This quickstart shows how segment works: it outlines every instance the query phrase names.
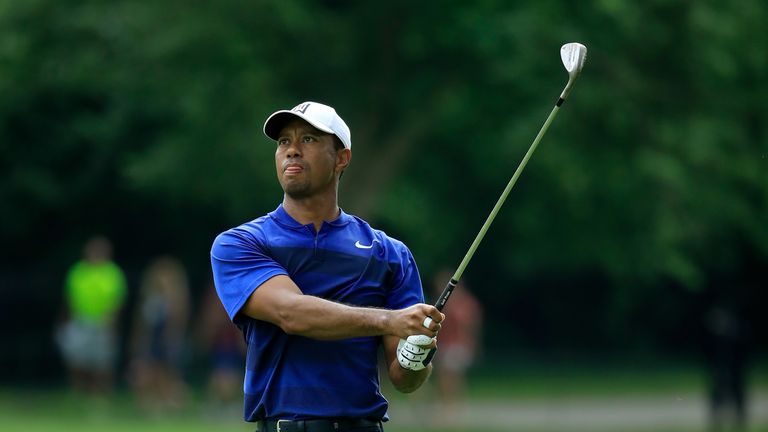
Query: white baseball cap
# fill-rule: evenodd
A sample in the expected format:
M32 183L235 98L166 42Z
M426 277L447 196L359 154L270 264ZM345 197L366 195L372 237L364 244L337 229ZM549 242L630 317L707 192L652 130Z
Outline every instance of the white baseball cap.
M303 119L316 128L327 133L336 135L341 141L346 148L351 149L351 134L347 125L336 112L334 108L320 103L307 101L300 104L290 110L279 110L269 116L264 125L263 129L266 136L274 140L279 139L279 134L285 124L294 118L298 117Z

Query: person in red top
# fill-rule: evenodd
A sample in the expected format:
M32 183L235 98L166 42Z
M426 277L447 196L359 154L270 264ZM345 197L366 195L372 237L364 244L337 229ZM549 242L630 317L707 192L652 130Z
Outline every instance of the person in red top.
M482 306L461 281L452 293L450 302L445 305L444 313L451 318L443 322L439 336L440 350L440 356L436 356L434 363L438 396L442 408L439 415L442 421L449 421L446 416L456 414L464 396L465 386L465 376L468 369L474 362L477 356L483 316ZM438 273L433 285L435 296L439 296L445 286L445 282L451 278L452 272L445 270Z

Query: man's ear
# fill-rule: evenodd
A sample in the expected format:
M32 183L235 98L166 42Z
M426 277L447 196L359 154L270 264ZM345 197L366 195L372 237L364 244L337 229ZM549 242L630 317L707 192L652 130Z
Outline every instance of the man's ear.
M352 158L352 154L350 149L345 148L337 151L337 160L336 167L337 171L344 171L348 167L350 163Z

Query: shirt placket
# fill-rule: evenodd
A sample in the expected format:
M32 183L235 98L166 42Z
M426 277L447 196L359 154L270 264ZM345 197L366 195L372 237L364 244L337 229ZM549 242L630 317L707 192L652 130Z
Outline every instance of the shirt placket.
M308 226L308 230L312 233L313 237L313 261L322 261L324 258L323 240L325 236L324 230L328 229L323 224L319 231L315 232L314 227L311 225Z

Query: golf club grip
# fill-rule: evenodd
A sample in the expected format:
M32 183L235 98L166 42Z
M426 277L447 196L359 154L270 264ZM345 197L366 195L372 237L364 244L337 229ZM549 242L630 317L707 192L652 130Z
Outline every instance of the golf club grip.
M444 289L437 301L436 300L435 306L439 311L443 310L447 302L458 283L458 281L452 278L451 278Z
M451 278L444 289L434 306L440 311L442 311L451 295L454 289L457 285L458 281L453 278ZM428 329L432 322L432 318L428 316L424 319L423 326Z

